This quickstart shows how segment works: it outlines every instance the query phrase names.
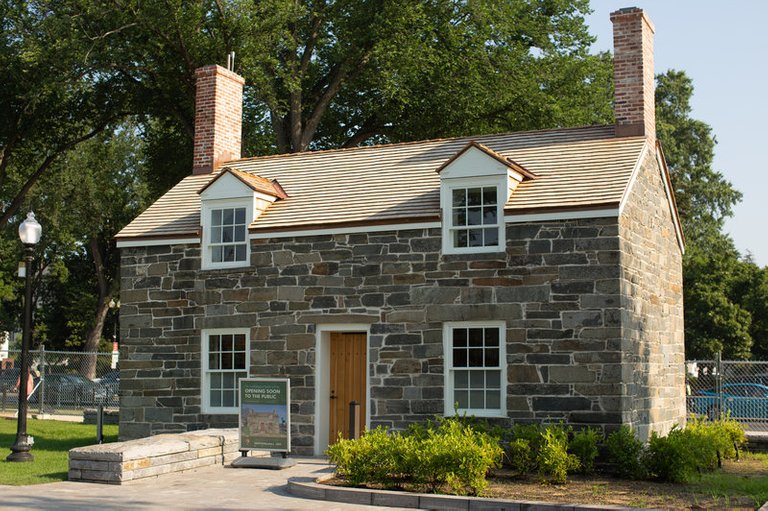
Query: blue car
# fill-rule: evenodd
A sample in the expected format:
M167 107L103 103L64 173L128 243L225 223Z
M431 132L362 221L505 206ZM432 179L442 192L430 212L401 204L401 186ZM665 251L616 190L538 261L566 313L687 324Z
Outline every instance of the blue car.
M706 415L711 419L718 419L722 413L729 413L731 417L746 419L759 419L768 420L768 385L753 383L731 383L722 385L722 402L714 388L696 392L690 397L691 405L690 411L702 415Z

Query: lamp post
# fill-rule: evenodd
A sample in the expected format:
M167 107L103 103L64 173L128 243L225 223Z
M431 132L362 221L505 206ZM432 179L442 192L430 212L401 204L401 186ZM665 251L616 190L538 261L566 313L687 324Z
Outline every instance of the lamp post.
M115 300L113 297L108 304L109 309L114 311L115 316L113 326L113 342L117 342L116 332L117 326L119 319L119 313L121 304L119 299Z
M29 212L26 218L19 227L19 236L24 247L25 277L24 327L22 341L21 365L19 379L17 431L16 439L10 453L5 460L18 462L33 461L33 457L30 452L31 446L26 430L27 422L27 411L28 385L30 365L29 354L31 341L32 321L32 265L34 258L34 247L39 242L42 232L42 227L35 219L34 212Z

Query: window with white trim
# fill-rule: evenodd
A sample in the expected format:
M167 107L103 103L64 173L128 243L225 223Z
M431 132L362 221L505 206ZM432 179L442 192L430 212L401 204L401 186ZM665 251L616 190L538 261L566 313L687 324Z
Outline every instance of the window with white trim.
M505 249L503 205L506 200L505 189L500 179L478 179L445 180L443 184L442 202L443 206L443 252L449 254L488 252L499 252Z
M505 332L506 326L504 322L453 322L444 324L445 374L445 415L453 415L457 406L458 412L487 417L506 415L506 395Z
M234 329L218 330L203 330L202 335L202 408L204 413L223 414L231 414L238 413L238 385L239 379L247 377L249 365L249 331L245 329Z
M203 201L203 206L201 211L203 228L203 268L208 269L238 267L248 266L250 254L248 235L248 226L252 220L251 201L229 201Z

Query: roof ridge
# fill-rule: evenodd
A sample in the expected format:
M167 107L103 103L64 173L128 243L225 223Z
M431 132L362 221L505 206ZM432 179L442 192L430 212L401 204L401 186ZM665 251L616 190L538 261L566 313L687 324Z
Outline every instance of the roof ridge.
M294 157L300 155L320 155L334 153L350 152L393 147L394 148L406 146L448 141L472 140L476 138L516 135L532 135L543 133L559 131L564 132L592 129L598 129L613 128L614 125L604 125L586 125L574 127L566 127L548 128L535 130L511 131L438 138L410 141L398 142L386 144L379 144L343 148L336 148L290 153L282 153L267 155L254 156L232 160L223 163L221 167L226 167L243 162Z

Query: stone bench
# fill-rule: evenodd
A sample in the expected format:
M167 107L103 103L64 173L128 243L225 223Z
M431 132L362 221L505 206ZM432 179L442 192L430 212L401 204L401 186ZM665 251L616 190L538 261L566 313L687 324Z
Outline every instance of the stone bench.
M206 466L227 463L239 456L239 439L237 429L211 429L175 434L165 434L128 441L93 445L70 449L68 480L118 484L133 480L196 469Z

